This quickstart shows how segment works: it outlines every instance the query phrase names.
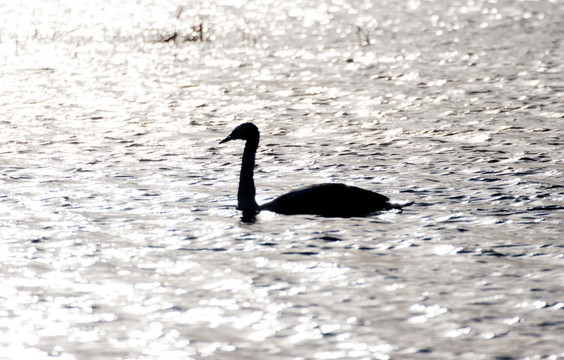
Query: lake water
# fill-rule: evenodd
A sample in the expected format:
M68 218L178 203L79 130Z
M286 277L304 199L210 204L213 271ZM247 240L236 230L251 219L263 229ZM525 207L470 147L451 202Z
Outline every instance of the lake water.
M563 359L564 349L564 5L562 1L467 0L447 1L390 0L264 1L87 1L47 0L0 3L0 359ZM237 124L252 121L262 130L255 177L259 204L301 186L324 182L341 182L377 191L396 201L414 201L404 212L390 211L363 218L328 218L260 213L255 223L243 223L235 207L242 141L217 145Z

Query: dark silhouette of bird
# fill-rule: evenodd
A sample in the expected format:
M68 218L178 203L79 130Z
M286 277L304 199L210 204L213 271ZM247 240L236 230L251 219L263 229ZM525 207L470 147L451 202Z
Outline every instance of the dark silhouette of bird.
M220 144L233 140L246 140L242 161L237 198L238 202L237 209L243 211L244 215L254 215L264 210L286 215L311 214L329 217L348 217L365 216L374 212L396 208L400 208L410 204L400 205L390 203L389 198L375 192L356 187L338 183L328 183L311 186L287 193L261 206L258 205L255 199L256 191L253 177L256 153L259 143L260 134L258 128L253 123L245 123L236 127L229 136L222 140Z

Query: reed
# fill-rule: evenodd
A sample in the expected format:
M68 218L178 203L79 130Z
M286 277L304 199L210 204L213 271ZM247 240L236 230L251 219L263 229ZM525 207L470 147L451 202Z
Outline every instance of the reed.
M173 13L171 17L176 24L172 28L176 29L171 33L159 34L158 37L157 42L172 42L176 43L185 42L205 42L210 41L211 38L209 34L210 28L207 20L207 16L201 15L197 17L198 20L196 24L185 27L182 24L182 15L187 8L183 6L179 6Z
M179 31L177 30L170 34L160 34L159 37L158 42L204 42L209 41L208 29L204 22L200 22L200 23L196 25L190 26L190 31L186 32Z

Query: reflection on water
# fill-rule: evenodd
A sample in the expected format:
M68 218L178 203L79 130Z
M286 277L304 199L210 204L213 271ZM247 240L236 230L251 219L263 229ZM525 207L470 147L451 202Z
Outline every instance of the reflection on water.
M0 221L0 358L218 358L399 358L556 358L564 356L560 344L563 334L563 157L562 26L563 8L558 2L468 1L443 2L291 1L176 1L76 2L57 0L0 4L0 115L0 210L3 215ZM250 221L235 209L240 153L239 147L217 149L217 142L237 124L254 121L263 131L255 175L259 204L301 186L324 182L344 182L377 191L396 201L415 201L401 213L389 212L366 218L339 219L260 213ZM205 35L200 39L186 39L196 29Z

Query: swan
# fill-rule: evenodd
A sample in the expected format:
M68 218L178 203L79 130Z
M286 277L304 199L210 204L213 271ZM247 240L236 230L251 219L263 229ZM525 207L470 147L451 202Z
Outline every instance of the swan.
M246 141L243 153L237 197L238 202L237 209L243 211L243 215L256 214L264 210L286 215L295 215L304 214L319 215L327 217L343 217L364 216L377 211L403 207L401 205L391 204L388 197L374 192L356 187L338 183L325 183L304 188L287 193L261 206L258 205L255 199L256 192L253 175L255 164L255 158L260 136L257 126L252 123L243 123L235 128L228 137L222 140L219 144L238 139Z

